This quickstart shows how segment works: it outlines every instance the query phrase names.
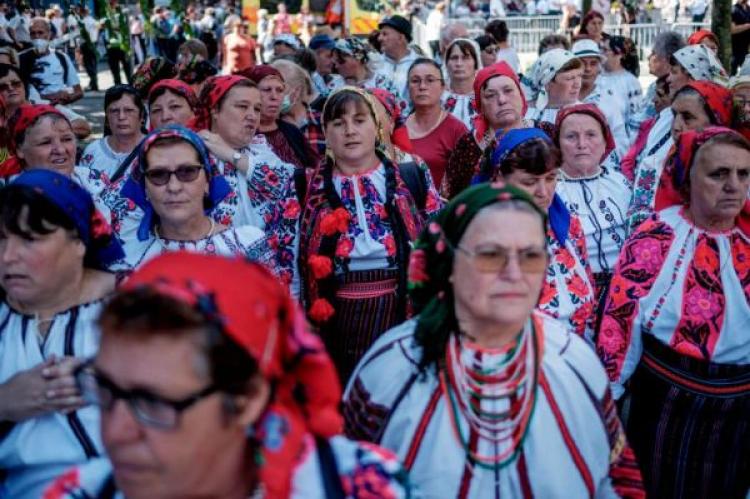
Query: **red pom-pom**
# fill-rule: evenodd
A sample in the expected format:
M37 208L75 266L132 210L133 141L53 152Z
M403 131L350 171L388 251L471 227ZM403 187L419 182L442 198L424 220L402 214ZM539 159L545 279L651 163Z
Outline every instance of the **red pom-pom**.
M327 257L318 255L311 255L308 260L308 264L311 270L312 274L315 279L320 279L324 278L328 276L332 273L333 269L333 264L331 259Z
M321 298L317 298L313 303L308 312L310 319L319 324L326 322L334 315L335 311L334 307L325 299Z

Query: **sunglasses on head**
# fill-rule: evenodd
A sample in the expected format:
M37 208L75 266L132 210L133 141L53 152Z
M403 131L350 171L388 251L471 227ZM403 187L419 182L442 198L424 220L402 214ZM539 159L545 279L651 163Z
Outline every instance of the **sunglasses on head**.
M166 168L157 168L149 169L143 173L145 177L152 185L161 186L168 184L173 174L180 182L187 183L195 181L198 177L200 172L203 168L203 166L197 165L181 165L174 170L170 170Z

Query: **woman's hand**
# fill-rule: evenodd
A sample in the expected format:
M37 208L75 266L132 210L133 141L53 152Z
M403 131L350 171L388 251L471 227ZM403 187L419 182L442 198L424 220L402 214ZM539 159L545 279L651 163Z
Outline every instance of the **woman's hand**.
M56 411L67 413L79 409L85 405L73 376L73 371L82 361L72 357L57 358L52 357L36 367L18 373L0 386L0 420L6 421L19 422Z
M218 134L205 130L203 130L198 133L203 140L210 153L223 162L233 164L243 175L247 171L249 159L246 154L242 154L240 161L235 161L233 157L238 151L232 147Z

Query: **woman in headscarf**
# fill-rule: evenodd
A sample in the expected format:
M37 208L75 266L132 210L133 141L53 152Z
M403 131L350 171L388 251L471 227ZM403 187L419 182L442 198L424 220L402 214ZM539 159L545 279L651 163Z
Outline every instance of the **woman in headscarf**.
M716 83L723 86L727 86L729 79L726 71L716 55L710 49L703 45L689 45L677 51L672 56L670 62L670 74L668 78L671 92L675 93L691 80L708 81Z
M363 358L344 393L346 431L352 437L378 443L395 452L409 472L413 484L427 497L552 497L556 496L583 497L615 496L642 497L640 474L624 435L602 366L590 346L555 320L535 310L548 266L545 236L547 229L546 215L525 192L498 182L470 187L455 197L421 234L412 253L409 272L410 296L417 316L383 335Z
M176 71L173 63L163 57L149 57L134 72L132 85L139 91L144 99L148 96L152 86L162 80L176 77Z
M681 133L656 197L656 214L638 227L625 243L612 280L597 344L599 355L607 369L615 397L622 400L625 393L631 394L626 429L641 465L648 494L652 497L743 497L750 486L750 426L746 425L750 406L750 345L747 340L747 326L750 322L750 258L750 203L747 196L750 185L750 142L728 128L710 127Z
M605 117L598 108L591 104L577 104L562 109L557 117L554 140L561 152L561 180L555 190L571 213L578 216L582 224L593 277L598 299L605 291L627 232L626 215L631 202L632 188L610 155L616 146Z
M704 81L690 81L675 93L671 105L671 112L673 117L671 133L664 147L668 144L671 149L681 133L690 130L699 130L709 126L729 126L732 122L732 93L718 84ZM628 214L628 223L630 230L633 230L653 213L656 190L664 170L665 158L660 163L656 162L662 155L655 155L641 162L636 171L635 176L633 199Z
M579 101L583 72L583 62L571 52L563 49L552 49L541 55L539 59L539 65L536 72L536 86L541 90L536 100L526 113L525 118L533 122L536 126L544 129L551 133L558 113L562 107L575 103Z
M104 98L104 136L90 143L83 152L81 157L80 166L98 171L110 177L117 172L122 162L126 160L144 137L146 118L146 110L140 95L136 89L129 85L116 85L106 90Z
M75 374L88 400L101 407L101 431L108 458L93 460L60 476L44 498L183 497L303 499L313 497L365 499L372 497L403 499L410 497L410 487L403 469L391 453L373 445L353 442L340 435L342 420L338 408L341 389L333 366L319 338L310 332L301 313L277 278L255 262L178 251L158 257L134 273L100 316L102 339L99 355ZM173 401L191 390L195 395L178 404Z
M381 88L397 96L402 112L406 112L409 104L401 99L401 92L389 75L376 71L376 67L372 58L378 56L370 48L364 40L356 37L337 39L334 51L335 71L344 78L346 84L370 90Z
M410 67L407 73L407 87L414 111L406 118L405 123L414 152L424 159L436 184L440 185L444 176L448 161L459 139L468 131L465 125L455 116L443 109L441 99L445 86L440 65L428 58L417 58Z
M443 109L464 123L469 130L477 113L477 109L473 84L476 74L483 66L478 45L475 41L464 38L456 38L448 47L445 54L445 66L448 76L447 89L443 92L442 99Z
M593 343L596 305L592 274L588 262L588 255L584 233L578 216L571 214L555 191L558 180L560 165L560 152L546 133L536 128L509 130L485 156L480 174L475 178L474 183L503 181L527 193L548 216L549 224L546 235L546 242L549 258L549 262L541 295L537 307L544 312L560 321L571 331Z
M126 270L132 270L159 254L171 251L186 250L201 253L230 256L239 255L263 263L275 271L275 260L262 230L252 225L231 227L215 220L211 213L233 193L230 185L220 173L199 136L180 125L170 125L150 133L140 145L138 153L139 169L132 172L121 194L140 207L144 214L137 237L124 243L125 257L118 266Z
M99 335L95 323L105 301L115 288L115 275L105 271L111 263L122 257L122 250L103 217L95 208L91 196L67 176L45 169L25 171L0 191L0 276L0 286L4 292L0 308L0 416L4 429L0 447L0 467L4 469L3 495L21 499L40 498L46 484L67 468L102 454L103 450L98 430L98 411L85 405L73 380L73 368L98 351Z
M718 54L719 45L718 40L715 34L709 30L705 29L701 29L694 32L688 37L687 42L688 45L704 45L715 54Z
M198 99L192 88L184 82L176 79L166 79L160 81L153 86L148 95L148 101L150 128L152 130L168 125L176 125L189 126L194 119L199 107Z
M398 104L398 98L393 94L384 89L373 89L367 91L373 96L379 123L383 126L383 150L387 153L390 158L398 163L402 163L410 161L415 161L422 165L427 169L426 163L417 156L413 155L414 149L409 138L408 130L405 125L405 119Z
M248 78L256 84L261 94L260 122L257 129L257 133L265 137L267 143L278 157L283 161L301 169L314 169L318 161L317 153L312 147L302 132L296 125L281 119L281 115L289 111L291 107L290 97L286 93L286 84L280 71L272 66L268 65L258 65L242 74Z
M527 111L527 104L517 75L507 63L501 62L479 70L474 81L474 90L478 113L474 120L473 126L457 143L448 163L444 179L440 186L441 194L449 199L456 196L464 189L469 186L474 175L478 172L480 160L484 150L492 145L498 130L507 130L524 127L528 125L523 118Z
M370 95L357 87L342 87L328 98L323 115L323 124L330 153L311 179L300 221L299 252L302 297L308 316L320 332L343 380L347 379L359 359L380 334L407 318L406 281L407 262L410 246L427 218L439 210L441 203L428 173L413 165L407 171L380 151L382 130Z

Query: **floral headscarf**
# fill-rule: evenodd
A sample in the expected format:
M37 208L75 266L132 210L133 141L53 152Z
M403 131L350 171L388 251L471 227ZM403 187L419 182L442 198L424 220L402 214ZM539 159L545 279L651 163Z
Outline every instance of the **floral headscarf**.
M555 48L542 54L539 59L539 64L535 76L536 81L534 81L535 86L540 89L535 106L538 109L545 109L548 103L548 95L545 88L547 84L551 82L557 74L567 63L576 58L575 54L567 50L559 48Z
M336 40L335 46L334 50L353 57L362 63L367 63L369 60L370 47L362 39L354 37L344 38Z
M179 66L177 78L189 84L198 84L203 82L208 78L219 73L218 69L209 62L203 59L198 60L196 55L192 55L188 62Z
M192 306L209 320L218 320L223 333L243 348L257 361L261 375L275 387L268 406L253 427L253 435L260 443L262 456L259 473L265 496L284 499L291 495L294 468L304 447L304 439L307 434L328 439L343 430L343 419L338 411L341 389L334 367L319 337L310 332L303 316L277 278L260 264L246 260L184 252L170 252L153 259L135 271L122 287L125 291L148 288Z
M23 172L10 183L7 188L12 189L18 187L30 188L52 203L72 221L76 228L79 236L91 256L90 261L92 267L105 271L109 265L125 257L122 247L114 236L110 226L102 214L96 209L91 195L81 186L66 176L50 170L38 168Z
M429 223L415 243L411 255L409 266L409 293L415 313L419 314L415 335L416 339L425 351L432 350L432 355L424 355L429 358L438 358L442 353L448 336L456 332L458 327L455 315L454 300L452 285L448 278L452 273L455 250L470 223L483 208L499 202L512 201L520 201L526 203L538 213L546 226L547 216L524 191L501 182L479 184L465 189L446 205L444 209Z
M733 103L731 91L722 86L712 82L706 81L691 81L685 85L685 88L691 88L700 94L706 104L706 106L712 114L714 124L721 126L730 126L732 118Z
M151 88L156 82L165 79L173 78L176 74L174 66L170 61L163 57L155 57L151 58L147 58L136 70L133 76L133 85L141 94L144 98L148 95Z
M239 83L248 80L244 76L234 75L227 75L223 76L216 76L208 78L204 84L199 97L199 106L195 117L189 125L191 129L198 131L210 128L211 123L210 112L218 106L219 102L226 93Z
M151 106L156 98L156 93L162 89L167 89L173 93L186 99L187 103L194 113L198 111L199 105L198 99L193 90L187 83L177 79L166 79L158 82L152 87L148 95L148 105Z
M679 50L673 54L674 59L680 64L693 80L711 81L723 86L728 86L728 76L726 71L714 53L708 48L702 45L689 45Z
M562 108L558 114L556 120L554 134L554 140L556 145L560 148L560 133L561 127L565 119L571 115L576 114L585 114L595 119L601 125L602 131L605 141L605 150L599 162L603 162L615 149L615 141L606 118L598 107L593 104L574 104Z
M209 193L204 202L207 214L233 191L225 178L220 174L203 141L199 136L190 130L180 125L169 125L152 132L145 137L138 146L138 156L137 163L132 167L131 174L121 191L121 195L133 202L142 209L144 214L138 229L138 240L143 241L148 239L157 217L154 211L153 207L146 194L145 177L146 154L155 141L162 138L173 137L182 139L189 143L197 152L201 163L205 170L209 185Z
M522 101L521 118L526 114L528 107L520 82L516 73L506 62L499 62L481 69L477 74L474 81L473 88L475 95L475 101L477 109L477 115L474 119L474 136L477 144L481 144L488 129L489 125L482 113L481 104L481 91L486 82L492 78L499 76L504 76L510 78L518 88Z

